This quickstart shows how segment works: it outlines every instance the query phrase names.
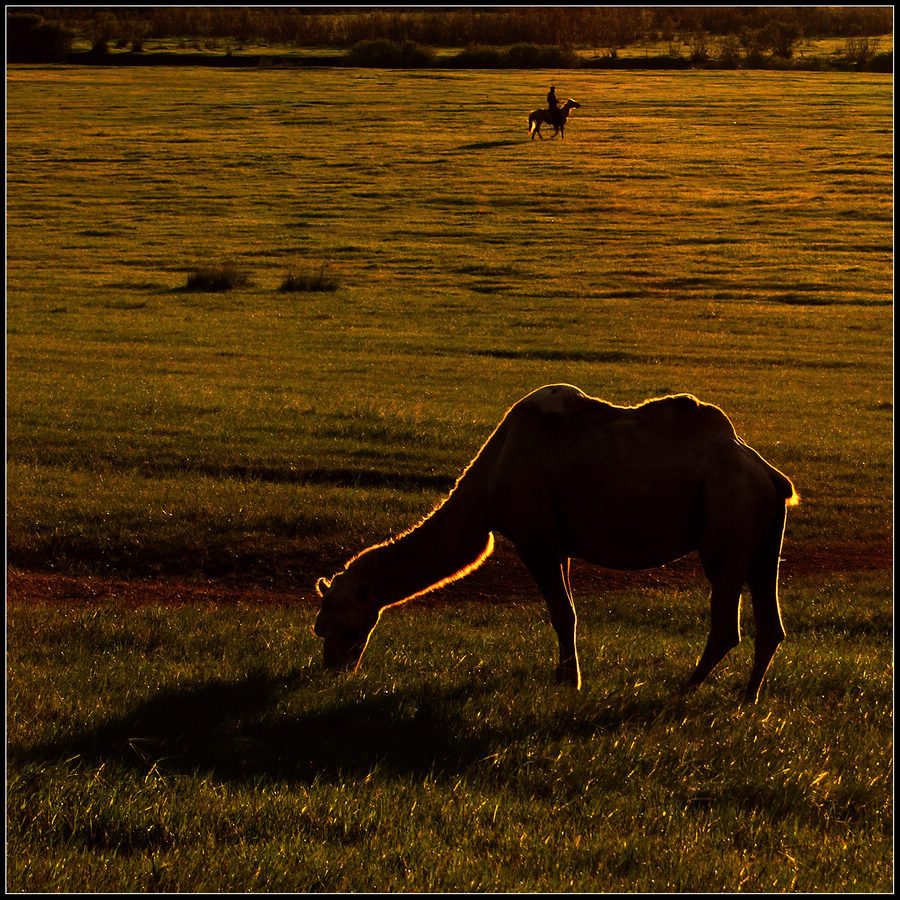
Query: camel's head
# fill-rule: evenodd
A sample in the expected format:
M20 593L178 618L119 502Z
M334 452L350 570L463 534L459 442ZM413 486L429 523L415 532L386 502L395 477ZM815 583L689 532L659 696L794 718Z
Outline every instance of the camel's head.
M322 603L314 625L314 633L324 639L323 652L324 665L330 669L353 670L358 666L371 633L378 621L379 613L372 601L370 584L360 583L345 570L330 580L320 578L315 588L322 598Z

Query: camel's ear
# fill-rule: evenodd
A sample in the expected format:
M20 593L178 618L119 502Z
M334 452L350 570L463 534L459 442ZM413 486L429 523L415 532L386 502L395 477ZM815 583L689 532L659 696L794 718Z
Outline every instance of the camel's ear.
M330 581L323 577L322 577L317 580L315 587L317 593L320 597L324 597L324 593L330 586Z

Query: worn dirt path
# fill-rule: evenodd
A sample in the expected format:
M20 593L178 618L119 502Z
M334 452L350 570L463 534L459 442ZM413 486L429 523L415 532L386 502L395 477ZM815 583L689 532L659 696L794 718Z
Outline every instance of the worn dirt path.
M316 604L317 598L314 589L316 577L330 572L311 573L307 579L266 586L251 582L191 582L165 579L127 580L103 576L78 576L7 568L7 601L72 605L114 603L124 606L240 603L259 604ZM539 599L536 587L510 548L501 545L479 570L462 580L428 596L428 601L470 599L485 602L501 602L510 597ZM840 572L891 570L893 563L891 544L850 546L785 548L782 565L782 579ZM641 586L653 587L682 586L704 582L699 560L694 554L665 567L637 572L622 572L595 568L579 562L573 563L572 582L577 595Z

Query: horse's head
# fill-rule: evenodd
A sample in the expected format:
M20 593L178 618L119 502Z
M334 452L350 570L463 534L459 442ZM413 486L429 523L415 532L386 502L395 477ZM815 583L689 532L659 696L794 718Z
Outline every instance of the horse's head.
M568 109L576 108L580 108L581 104L573 99L572 98L568 98L565 104L565 108Z
M323 660L326 668L352 670L358 666L371 633L378 621L379 613L372 601L370 584L360 582L345 570L329 580L322 578L316 583L316 590L323 600L314 625L315 634L324 639L323 650Z

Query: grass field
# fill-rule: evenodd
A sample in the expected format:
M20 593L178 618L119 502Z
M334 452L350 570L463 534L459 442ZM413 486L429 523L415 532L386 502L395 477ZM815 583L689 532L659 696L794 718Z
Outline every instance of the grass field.
M746 72L655 74L342 71L139 71L14 67L7 69L8 886L12 890L890 890L892 883L892 81L889 76ZM443 495L510 404L535 387L562 380L618 404L685 390L726 409L743 438L794 478L804 503L789 515L783 567L787 641L778 653L759 708L739 710L731 693L750 665L744 645L701 693L683 705L667 698L703 646L706 598L690 567L601 584L584 572L579 597L586 688L576 697L551 689L552 633L535 594L500 551L471 597L506 597L508 604L466 602L467 583L384 617L357 677L332 681L319 670L319 642L310 634L312 585L363 546L409 525ZM551 83L581 102L562 141L529 141L525 122ZM191 272L229 264L247 283L226 292L186 291ZM335 291L279 291L286 277L328 272Z

